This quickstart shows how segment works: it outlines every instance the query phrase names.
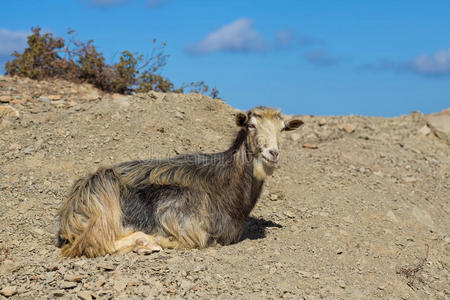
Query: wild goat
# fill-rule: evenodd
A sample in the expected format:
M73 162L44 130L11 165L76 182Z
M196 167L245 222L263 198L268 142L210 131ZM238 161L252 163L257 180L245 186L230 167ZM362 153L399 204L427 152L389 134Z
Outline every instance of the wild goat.
M183 155L165 160L149 160L125 162L110 168L102 168L90 175L75 182L68 198L59 210L59 223L58 244L62 249L62 255L69 257L81 256L94 257L108 254L134 251L142 255L166 248L203 248L215 243L228 244L238 242L244 230L246 220L259 198L265 178L272 173L279 161L280 136L282 131L291 131L302 125L303 121L295 119L284 122L278 109L257 107L246 113L237 113L236 123L241 128L230 148L223 152L215 154L197 154Z

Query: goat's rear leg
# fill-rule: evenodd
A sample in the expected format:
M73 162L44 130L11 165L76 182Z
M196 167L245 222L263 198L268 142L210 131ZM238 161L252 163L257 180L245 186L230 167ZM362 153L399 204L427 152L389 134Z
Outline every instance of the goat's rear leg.
M139 231L138 232L134 232L127 235L121 238L115 242L115 253L127 253L132 251L142 255L145 254L150 254L154 252L161 251L162 248L157 241L153 235L149 235Z

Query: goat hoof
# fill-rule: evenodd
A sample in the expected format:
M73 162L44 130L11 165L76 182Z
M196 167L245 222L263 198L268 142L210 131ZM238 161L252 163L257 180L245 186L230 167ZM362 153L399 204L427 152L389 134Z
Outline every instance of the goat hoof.
M139 255L148 255L154 253L152 252L157 252L162 251L162 250L161 246L155 244L151 244L149 243L145 245L141 245L134 247L133 252L137 253Z

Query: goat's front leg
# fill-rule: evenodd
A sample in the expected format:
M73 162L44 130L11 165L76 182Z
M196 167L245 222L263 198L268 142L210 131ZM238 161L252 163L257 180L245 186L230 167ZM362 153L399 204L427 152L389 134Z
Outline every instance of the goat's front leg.
M115 242L115 253L127 253L132 251L138 254L150 254L155 252L163 250L153 235L149 235L139 231L138 232L134 232L127 235L121 238Z

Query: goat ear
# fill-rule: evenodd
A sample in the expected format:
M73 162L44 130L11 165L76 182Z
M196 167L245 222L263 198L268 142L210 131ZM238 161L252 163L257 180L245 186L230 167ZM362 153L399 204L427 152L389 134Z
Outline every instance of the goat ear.
M237 126L241 127L245 127L247 125L248 119L248 115L244 113L238 113L236 116L236 122Z
M296 129L305 123L301 120L297 119L292 119L285 123L284 131L291 131Z

